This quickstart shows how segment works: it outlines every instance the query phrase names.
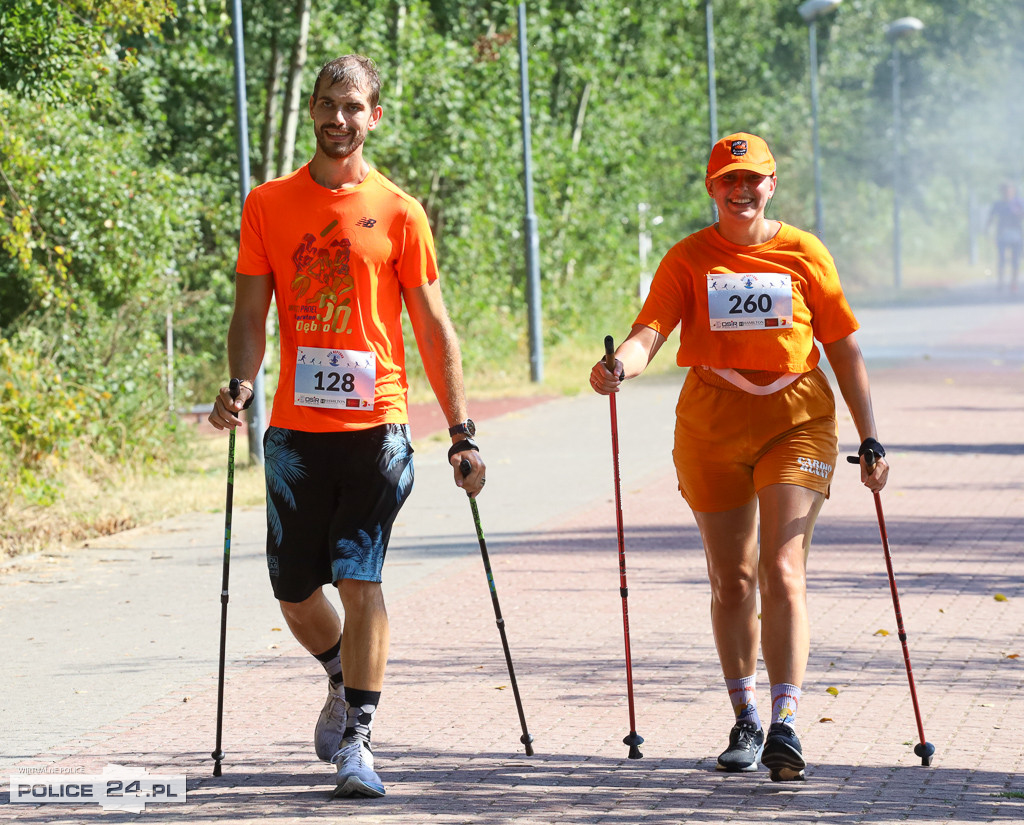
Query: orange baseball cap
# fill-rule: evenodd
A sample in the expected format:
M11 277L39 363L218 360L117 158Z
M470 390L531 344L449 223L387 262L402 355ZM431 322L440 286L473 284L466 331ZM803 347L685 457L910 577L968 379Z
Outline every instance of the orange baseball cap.
M774 175L776 171L776 162L766 142L756 135L745 133L734 133L719 140L713 147L707 168L706 183L728 172L735 170L750 170L766 176Z

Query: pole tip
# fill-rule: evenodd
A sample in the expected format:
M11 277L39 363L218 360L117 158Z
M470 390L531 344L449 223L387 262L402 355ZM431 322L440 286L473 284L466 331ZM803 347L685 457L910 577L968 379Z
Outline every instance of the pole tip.
M623 739L623 743L629 746L628 758L633 759L638 759L643 758L643 754L639 751L639 745L643 743L645 740L634 731L632 731Z
M524 746L526 755L530 756L534 755L534 750L532 746L533 738L531 734L525 733L519 739Z
M935 752L935 746L928 742L924 742L915 746L914 753L922 759L922 766L930 766L932 763L932 758Z
M222 775L221 761L222 762L226 755L222 750L216 750L211 755L215 762L213 770L213 776L218 777Z

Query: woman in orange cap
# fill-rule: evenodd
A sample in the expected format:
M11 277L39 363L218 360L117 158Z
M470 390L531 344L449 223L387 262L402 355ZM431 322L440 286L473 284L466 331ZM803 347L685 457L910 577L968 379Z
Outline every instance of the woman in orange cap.
M835 401L827 379L819 367L819 341L833 370L860 437L861 479L874 492L885 486L888 468L876 431L865 364L853 334L859 327L845 298L832 257L817 237L764 215L777 184L775 159L763 138L738 132L715 143L707 166L706 189L718 207L719 222L684 238L665 255L630 334L616 351L614 373L601 360L591 369L590 384L601 395L619 391L622 381L639 376L677 325L680 329L677 364L690 368L679 397L673 454L681 494L692 509L703 539L712 594L712 624L718 653L736 720L717 765L721 771L756 771L759 758L775 781L804 778L805 762L794 724L808 657L809 635L806 601L806 560L816 519L829 490L838 453ZM759 643L771 686L771 722L766 737L756 703L755 677ZM761 619L756 607L760 589Z

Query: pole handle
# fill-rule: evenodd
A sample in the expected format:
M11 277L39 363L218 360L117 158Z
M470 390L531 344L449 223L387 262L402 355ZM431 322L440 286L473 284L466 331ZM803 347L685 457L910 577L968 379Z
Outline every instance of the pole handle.
M467 459L463 458L460 463L459 468L464 478L468 476L471 471L471 464Z
M866 471L868 475L872 475L876 463L879 456L871 450L865 452L863 457L866 459ZM848 463L852 464L859 465L861 456L848 456L847 459Z
M613 338L611 335L607 335L604 340L605 348L605 364L606 368L609 372L614 374L614 367L615 363Z
M229 382L229 392L233 400L237 398L239 394L240 390L240 380L236 378L231 378Z

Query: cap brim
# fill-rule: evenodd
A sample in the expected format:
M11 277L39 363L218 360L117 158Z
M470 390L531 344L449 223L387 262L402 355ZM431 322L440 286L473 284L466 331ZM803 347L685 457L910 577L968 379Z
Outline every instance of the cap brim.
M707 176L707 180L713 180L729 172L739 170L746 170L753 171L765 176L772 176L776 171L774 167L768 167L763 164L757 164L749 162L738 162L729 164L718 170L712 175Z

